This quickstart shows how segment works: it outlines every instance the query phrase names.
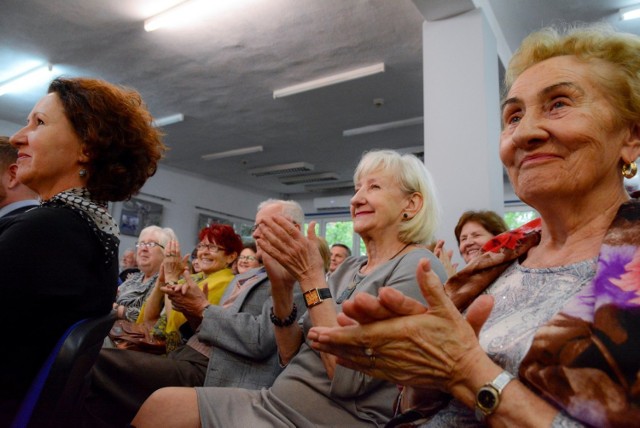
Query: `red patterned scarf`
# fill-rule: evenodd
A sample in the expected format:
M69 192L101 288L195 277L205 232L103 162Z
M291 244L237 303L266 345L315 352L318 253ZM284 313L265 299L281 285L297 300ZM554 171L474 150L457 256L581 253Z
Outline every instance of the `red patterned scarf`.
M536 332L531 348L521 364L518 378L554 405L585 424L596 426L637 426L640 420L640 201L632 200L622 205L606 234L598 258L598 265L591 289L596 298L587 298L579 293L567 302L551 320ZM540 241L541 220L537 219L519 228L500 235L488 242L483 248L483 253L447 282L445 289L458 308L462 311L480 294L514 261L524 255Z

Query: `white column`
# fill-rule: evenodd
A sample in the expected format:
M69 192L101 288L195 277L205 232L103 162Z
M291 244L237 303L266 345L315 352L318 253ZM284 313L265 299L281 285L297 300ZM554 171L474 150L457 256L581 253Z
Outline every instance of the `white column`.
M489 209L503 215L503 193L502 168L498 153L500 127L498 58L495 39L481 11L477 9L457 16L439 21L425 21L423 29L424 107L424 124L425 164L434 177L443 209L443 218L436 237L446 240L448 249L454 249L455 260L463 264L458 252L453 230L461 214L466 210Z

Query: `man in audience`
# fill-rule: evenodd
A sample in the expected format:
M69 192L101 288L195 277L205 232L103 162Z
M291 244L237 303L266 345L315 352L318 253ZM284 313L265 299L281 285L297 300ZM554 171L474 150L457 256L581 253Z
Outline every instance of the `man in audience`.
M351 250L345 245L340 243L336 243L331 246L331 261L329 269L330 274L334 272L344 261L347 257L351 256Z
M137 265L136 255L136 251L132 248L127 248L124 252L121 260L121 264L119 276L120 282L121 283L127 280L129 275L140 271Z
M168 386L212 386L257 389L270 386L282 369L278 360L273 322L271 316L271 286L264 267L237 276L227 288L221 301L222 305L210 305L205 295L195 284L173 287L168 285L163 288L172 301L173 307L191 318L201 318L200 326L186 344L164 357L141 352L116 349L103 349L91 373L90 391L81 416L83 426L89 427L110 426L124 426L132 420L141 404L157 389ZM293 201L270 200L260 204L256 219L256 225L265 218L280 214L290 218L301 226L304 222L304 215L299 205ZM297 308L304 308L304 299L299 291L295 296ZM300 310L290 321L294 323L304 311ZM260 247L257 254L261 256Z
M0 218L13 216L21 213L39 204L36 193L18 181L16 177L17 165L17 151L9 142L9 137L4 136L0 136Z

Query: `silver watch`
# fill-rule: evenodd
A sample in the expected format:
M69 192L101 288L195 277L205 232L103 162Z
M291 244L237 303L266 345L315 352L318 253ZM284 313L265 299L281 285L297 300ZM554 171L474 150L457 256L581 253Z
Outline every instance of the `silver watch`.
M501 393L508 383L515 378L512 374L507 371L503 371L492 381L480 388L476 394L476 400L475 415L479 422L485 422L485 418L493 413L497 408L500 402Z

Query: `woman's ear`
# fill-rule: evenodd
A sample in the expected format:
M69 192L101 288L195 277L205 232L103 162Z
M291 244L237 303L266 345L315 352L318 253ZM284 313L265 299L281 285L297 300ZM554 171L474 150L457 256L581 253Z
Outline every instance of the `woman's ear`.
M417 192L413 192L415 193L411 194L403 211L405 213L408 215L408 219L412 218L419 212L422 207L424 202L421 194Z
M227 255L225 255L225 259L227 266L231 266L233 262L237 259L238 255L237 251L232 253Z
M78 162L81 164L87 164L90 160L87 149L86 150L86 145L82 144L80 148L80 152L78 156Z
M621 150L621 155L622 161L626 164L636 161L640 156L640 123L634 123L630 125L630 130L628 138L623 143Z

